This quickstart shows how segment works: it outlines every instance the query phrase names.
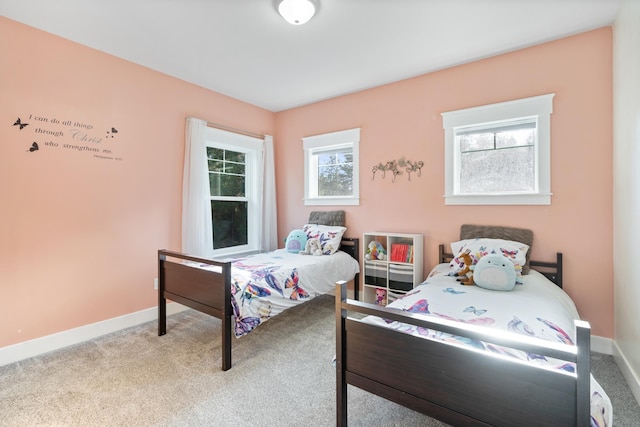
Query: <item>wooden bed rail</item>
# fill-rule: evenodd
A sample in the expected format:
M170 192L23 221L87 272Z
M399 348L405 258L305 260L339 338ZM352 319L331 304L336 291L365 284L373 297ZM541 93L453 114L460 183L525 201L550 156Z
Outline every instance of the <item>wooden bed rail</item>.
M236 290L231 280L232 261L225 262L186 254L179 252L162 249L158 251L158 335L165 335L167 331L167 324L166 301L170 300L215 317L221 320L221 334L222 344L221 348L222 370L227 370L231 368L231 354L235 300L232 296L232 289ZM359 256L359 238L343 238L339 249L357 260ZM358 297L359 277L357 273L354 278L355 288L355 296ZM333 282L332 278L329 283Z
M387 320L396 321L420 327L439 331L479 341L489 342L498 345L506 346L510 348L574 363L578 362L578 352L576 346L534 338L507 331L502 331L480 326L433 317L428 317L420 314L408 312L345 298L341 303L341 310L356 312L361 314L382 317ZM586 321L575 320L574 323L579 336L585 334L589 337L590 331L590 325Z
M551 420L559 425L589 426L590 422L590 328L588 322L576 321L576 346L542 340L457 322L406 312L348 299L345 282L339 282L336 287L336 380L337 426L347 426L347 383L453 425L543 425ZM499 345L576 364L576 372L556 371L534 366L526 362L411 335L359 320L365 315L370 315Z
M166 259L167 257L185 260L206 264L215 265L222 265L226 263L218 261L212 259L195 256L189 255L179 252L168 250L158 250L159 255L162 259Z
M340 250L348 254L357 261L359 261L359 238L342 237L341 242L339 250ZM359 299L360 277L359 271L355 276L353 280L354 284L354 297L357 301Z
M158 276L159 280L158 295L158 336L166 335L166 300L168 299L210 315L222 320L222 371L231 369L232 306L231 308L231 262L222 262L210 259L193 256L167 250L158 250ZM216 267L213 271L203 269L196 266L190 266L181 261L189 261L199 264ZM173 262L168 258L177 260Z

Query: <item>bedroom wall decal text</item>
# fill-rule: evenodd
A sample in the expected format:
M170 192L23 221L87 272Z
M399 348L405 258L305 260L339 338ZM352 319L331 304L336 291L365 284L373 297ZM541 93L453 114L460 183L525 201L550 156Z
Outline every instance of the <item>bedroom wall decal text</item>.
M109 127L102 135L92 124L77 120L60 120L54 116L49 117L39 114L19 115L12 125L21 133L32 134L27 143L27 152L31 153L44 149L60 149L76 152L86 153L95 159L106 160L122 161L123 157L114 152L111 143L118 133L116 127Z

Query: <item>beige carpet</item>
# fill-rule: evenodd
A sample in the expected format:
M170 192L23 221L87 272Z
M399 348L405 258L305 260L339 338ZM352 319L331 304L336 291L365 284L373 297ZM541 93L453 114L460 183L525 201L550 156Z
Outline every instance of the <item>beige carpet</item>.
M233 341L233 368L225 373L220 370L220 337L218 320L191 310L168 317L168 335L158 338L155 321L65 349L0 368L0 426L335 426L335 370L332 364L335 346L334 299L329 296L323 296L286 312L262 325L249 335ZM349 391L349 425L354 426L445 426L443 424L350 386ZM609 356L602 356L595 362L614 384L622 377ZM619 401L632 411L627 419L640 420L640 411L632 398ZM623 387L611 394L627 399L631 393ZM615 420L618 426L626 425L623 418ZM603 385L610 394L609 383Z

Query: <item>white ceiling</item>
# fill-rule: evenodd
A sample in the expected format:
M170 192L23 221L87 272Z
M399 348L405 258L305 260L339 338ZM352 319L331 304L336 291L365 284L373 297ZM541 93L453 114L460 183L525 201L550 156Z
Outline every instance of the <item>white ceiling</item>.
M275 112L354 92L612 24L622 0L319 0L319 12L304 26L291 26L276 13L276 0L0 0L0 13L6 17L229 96Z

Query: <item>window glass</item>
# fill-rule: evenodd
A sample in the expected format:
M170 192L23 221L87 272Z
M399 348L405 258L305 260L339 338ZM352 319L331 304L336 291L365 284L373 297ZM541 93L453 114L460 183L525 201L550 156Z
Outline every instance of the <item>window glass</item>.
M518 192L532 193L536 190L535 180L536 176L535 163L535 119L519 125L509 125L518 121L506 122L492 129L483 129L475 130L467 128L456 132L457 144L459 148L460 160L460 173L459 194L513 193Z
M445 131L445 203L469 205L518 204L551 204L550 161L550 119L554 94L540 96L443 113L443 127Z
M213 231L213 242L214 250L244 245L248 244L247 224L248 216L248 203L241 201L229 201L211 200Z
M246 193L245 186L245 154L229 150L219 149L211 147L207 147L208 162L209 168L209 176L211 196L221 196L244 197Z
M324 197L331 196L353 196L353 153L351 147L331 151L322 151L317 153L318 161L317 179L318 181L318 196Z
M259 162L263 145L261 140L220 130L209 129L209 139L207 143L206 152L208 168L213 239L213 256L259 250L259 236L261 200L260 186L261 168Z
M352 205L359 204L359 190L358 165L360 130L354 129L302 138L305 158L305 205Z

